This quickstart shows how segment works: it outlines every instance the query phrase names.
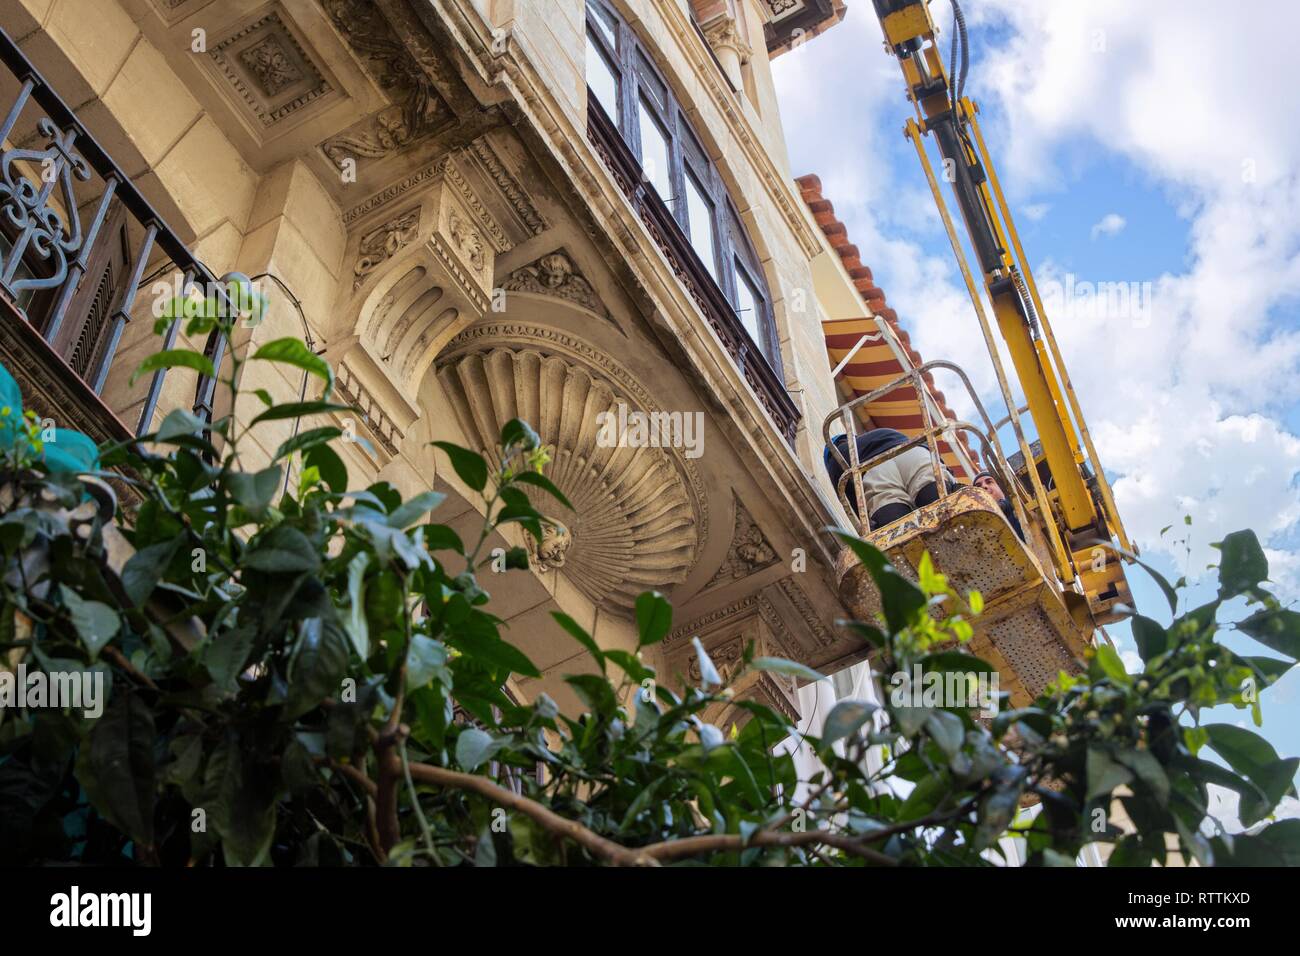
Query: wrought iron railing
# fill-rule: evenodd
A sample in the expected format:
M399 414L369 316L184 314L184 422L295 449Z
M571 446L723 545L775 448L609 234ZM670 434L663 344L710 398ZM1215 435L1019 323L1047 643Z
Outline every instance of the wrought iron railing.
M0 126L0 294L22 313L34 333L42 337L95 396L101 395L148 266L153 261L156 273L173 270L182 276L181 289L199 288L233 310L224 286L190 251L9 36L0 29L0 61L20 86ZM164 369L152 377L134 433L140 436L149 430L162 392ZM215 380L200 378L192 411L210 421ZM227 346L223 336L211 335L205 351L218 369ZM173 322L161 347L174 347L181 322Z
M640 165L594 97L589 95L588 134L595 149L709 324L728 350L753 392L769 414L788 443L793 444L800 416L784 385L744 327L739 316L701 260L670 210L643 175Z

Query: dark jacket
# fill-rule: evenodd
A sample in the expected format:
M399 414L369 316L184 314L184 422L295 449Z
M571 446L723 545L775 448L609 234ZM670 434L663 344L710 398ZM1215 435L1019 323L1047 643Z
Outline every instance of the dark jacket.
M906 443L909 439L899 431L887 428L876 428L859 435L857 439L858 462L864 462L892 448ZM845 470L829 445L824 452L825 463L833 486L838 489L838 483ZM833 438L833 443L847 461L849 460L847 435L840 435Z
M1006 519L1015 533L1023 542L1026 540L1025 535L1010 499L1004 497L999 503L1002 511Z

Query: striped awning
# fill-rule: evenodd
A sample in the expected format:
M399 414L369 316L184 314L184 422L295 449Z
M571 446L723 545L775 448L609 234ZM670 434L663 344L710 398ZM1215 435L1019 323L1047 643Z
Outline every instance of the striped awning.
M902 349L891 337L887 325L871 317L823 321L823 326L830 365L837 368L864 336L869 339L854 355L841 372L837 383L846 401L868 394L898 378L908 370L898 356ZM918 437L925 429L920 397L913 385L905 384L858 408L858 417L863 428L892 428L910 437ZM965 455L959 456L948 442L940 441L939 450L946 465L958 480L972 477L964 459L978 463L974 454L964 449ZM947 418L950 413L939 397L930 394L932 414Z

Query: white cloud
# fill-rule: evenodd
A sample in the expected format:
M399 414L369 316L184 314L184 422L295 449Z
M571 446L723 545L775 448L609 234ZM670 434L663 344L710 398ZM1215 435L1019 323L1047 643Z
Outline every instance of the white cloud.
M1047 203L1032 203L1024 206L1021 211L1023 216L1027 219L1035 222L1040 221L1045 218L1051 208L1051 204Z
M1111 237L1119 234L1127 226L1127 220L1119 214L1113 212L1106 214L1103 218L1093 225L1090 232L1091 237L1094 241L1101 236Z

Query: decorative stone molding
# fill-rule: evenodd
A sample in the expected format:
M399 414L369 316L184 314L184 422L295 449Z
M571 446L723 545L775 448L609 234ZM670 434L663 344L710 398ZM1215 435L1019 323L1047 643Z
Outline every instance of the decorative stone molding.
M336 379L336 392L344 402L356 406L363 414L363 422L381 445L390 455L396 455L398 451L398 443L402 436L391 419L371 393L364 386L347 363L339 363Z
M502 284L503 290L533 293L560 298L603 317L609 318L609 312L590 283L582 274L565 251L561 249L542 256L532 262L513 271Z
M793 679L780 675L756 672L739 675L746 646L753 642L755 656L782 656L798 660L798 651L792 649L779 616L761 594L753 594L673 630L662 644L666 672L672 680L680 675L689 683L698 685L702 679L698 653L692 640L698 638L723 681L731 685L738 698L753 700L774 708L796 722L799 718L796 684ZM744 722L749 716L741 709L727 707L707 716L724 725Z
M320 149L333 164L342 169L348 160L377 159L402 150L455 123L455 115L434 84L425 68L396 35L376 4L367 0L319 0L326 14L347 43L363 57L369 70L379 86L390 94L394 104L322 143Z
M381 263L391 258L417 237L421 209L417 208L399 214L361 237L358 249L358 256L353 271L354 275L353 290L358 289Z
M226 83L234 99L244 107L256 127L267 130L305 110L309 105L332 92L333 88L323 71L310 57L277 10L274 9L217 42L209 49L208 58L212 71Z
M531 236L541 235L550 225L533 204L526 193L502 163L488 143L480 137L467 147L468 152L491 180L514 211Z
M714 51L729 50L735 53L739 60L743 63L748 61L752 55L752 49L742 34L735 19L730 17L720 17L705 28L705 35Z
M617 384L570 358L511 343L468 351L460 350L437 363L437 375L469 443L491 461L498 462L497 440L504 422L517 417L532 423L552 457L545 473L574 505L562 518L563 534L553 530L538 552L548 570L562 561L565 577L586 597L600 607L630 611L642 590L669 587L686 579L698 552L698 526L688 483L671 449L648 447L604 447L600 442L599 414L616 411L619 402L630 406L634 402ZM527 490L537 507L553 514L557 503L544 492Z
M826 626L803 589L795 583L791 576L779 580L776 586L798 613L809 633L820 648L830 648L836 644L836 638Z
M486 233L498 253L505 251L524 239L544 232L550 226L483 136L462 149L442 157L379 191L344 213L343 222L348 225L376 213L392 202L436 180L446 179L454 186Z
M732 539L726 557L717 572L705 587L706 590L738 580L777 563L778 557L749 513L737 499L735 505L735 521Z

